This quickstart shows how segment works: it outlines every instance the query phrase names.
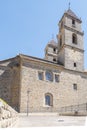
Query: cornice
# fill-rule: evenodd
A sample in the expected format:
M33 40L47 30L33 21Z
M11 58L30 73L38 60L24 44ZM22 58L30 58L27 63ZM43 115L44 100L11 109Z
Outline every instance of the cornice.
M80 52L84 53L84 50L83 49L79 49L79 48L73 46L73 47L69 45L64 44L64 47L67 47L75 50Z
M78 18L74 17L70 15L65 12L65 16L67 16L69 18L74 19L80 23L82 23L82 20Z
M35 64L35 62L39 63L38 66L41 62L43 65L51 66L52 67L53 65L54 69L59 69L61 71L67 71L71 72L75 74L85 74L86 76L87 73L86 73L83 71L72 70L68 69L63 66L56 63L55 63L42 59L30 56L27 56L22 54L20 55L21 59L22 61L22 59L29 60L29 62L34 62Z
M49 53L49 51L47 55L57 57L57 53Z
M84 32L81 32L77 30L67 26L68 25L64 25L64 29L65 27L66 29L78 34L82 36L84 35Z
M84 53L84 50L82 49L80 49L76 47L65 44L63 44L63 45L58 53L61 51L63 50L61 49L64 49L66 47L80 52Z
M69 15L65 12L62 16L59 22L60 24L61 22L64 17L68 17L69 18L74 19L80 23L82 23L82 20L77 18L72 17L74 16Z

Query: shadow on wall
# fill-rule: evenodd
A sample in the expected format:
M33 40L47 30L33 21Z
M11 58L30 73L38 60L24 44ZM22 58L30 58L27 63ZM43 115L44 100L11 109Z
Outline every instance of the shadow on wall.
M17 111L19 111L19 90L20 92L19 87L20 83L19 80L20 82L19 70L20 66L19 62L19 58L17 57L7 60L3 61L0 62L0 98L2 98L4 100L12 107Z

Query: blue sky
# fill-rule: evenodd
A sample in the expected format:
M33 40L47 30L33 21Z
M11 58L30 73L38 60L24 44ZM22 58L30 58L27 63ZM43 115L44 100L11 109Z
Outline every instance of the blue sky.
M44 56L44 49L46 45L52 38L52 34L54 34L54 38L56 41L56 36L58 33L58 22L62 16L66 9L67 10L68 8L68 4L70 1L71 5L71 9L75 12L78 17L82 17L81 18L83 22L82 25L82 29L84 32L84 39L85 59L85 68L87 68L87 42L86 44L87 38L87 0L0 0L0 60L3 60L9 58L14 57L20 53L27 55L33 56L41 58L45 57Z

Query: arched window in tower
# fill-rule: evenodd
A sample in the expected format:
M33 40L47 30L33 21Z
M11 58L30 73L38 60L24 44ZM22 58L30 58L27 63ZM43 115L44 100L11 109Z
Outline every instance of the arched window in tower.
M53 106L53 95L50 93L46 93L45 96L45 105L49 106Z
M77 35L73 33L72 36L72 42L73 44L77 44Z

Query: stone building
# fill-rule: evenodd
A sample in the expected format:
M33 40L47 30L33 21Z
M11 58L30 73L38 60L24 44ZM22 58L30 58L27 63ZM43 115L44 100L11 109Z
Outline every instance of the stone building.
M6 101L10 106L14 107L17 111L22 112L57 112L59 108L74 105L72 106L81 104L86 103L87 99L87 73L84 69L84 47L83 36L84 34L81 28L81 23L82 23L81 19L79 19L71 9L68 9L63 15L60 21L59 22L59 32L57 36L57 43L52 39L47 45L45 49L45 55L44 59L42 59L25 55L21 54L17 55L16 57L12 58L2 61L0 61L0 97Z

